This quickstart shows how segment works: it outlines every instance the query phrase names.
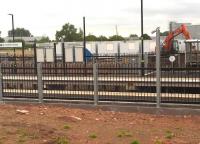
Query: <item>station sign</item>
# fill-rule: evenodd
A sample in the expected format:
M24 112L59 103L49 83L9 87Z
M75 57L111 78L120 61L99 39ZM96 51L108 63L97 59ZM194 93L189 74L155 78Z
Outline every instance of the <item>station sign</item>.
M170 56L169 59L169 60L172 64L176 59L175 56Z
M0 48L22 48L22 43L21 42L18 42L14 43L0 43Z

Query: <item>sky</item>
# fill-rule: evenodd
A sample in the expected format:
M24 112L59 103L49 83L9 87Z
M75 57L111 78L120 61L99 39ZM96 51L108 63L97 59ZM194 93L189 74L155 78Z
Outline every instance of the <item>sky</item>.
M136 34L141 35L140 30L141 32L140 6L140 0L2 0L0 7L0 29L2 38L7 36L7 31L12 28L11 21L11 16L7 15L10 13L14 14L15 29L17 27L28 29L32 35L37 36L48 36L52 39L55 39L55 35L56 31L60 30L65 23L69 23L74 24L76 28L82 28L82 19L84 15L86 18L86 34L102 35L109 36L116 34L116 26L117 24L119 36L120 35L127 37L131 34ZM196 24L200 24L199 14L200 12L200 0L144 0L144 33L150 34L157 27L161 27L161 31L168 30L170 21L183 22Z

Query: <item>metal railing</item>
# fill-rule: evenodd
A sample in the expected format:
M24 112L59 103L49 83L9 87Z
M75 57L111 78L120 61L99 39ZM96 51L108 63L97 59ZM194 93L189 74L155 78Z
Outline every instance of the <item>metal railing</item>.
M0 98L3 100L8 98L19 99L37 99L40 103L44 100L65 100L72 101L76 100L81 101L89 101L97 104L100 102L144 102L156 104L156 99L157 95L156 90L156 84L157 80L156 75L156 68L144 68L144 76L141 75L141 68L133 63L115 62L109 61L95 60L95 62L87 63L56 63L37 63L37 70L34 64L24 64L24 68L22 64L17 64L15 68L10 64L1 64L1 75L0 79L2 86L0 93ZM160 72L161 74L161 103L188 104L200 104L200 67L188 68L165 68L163 65Z

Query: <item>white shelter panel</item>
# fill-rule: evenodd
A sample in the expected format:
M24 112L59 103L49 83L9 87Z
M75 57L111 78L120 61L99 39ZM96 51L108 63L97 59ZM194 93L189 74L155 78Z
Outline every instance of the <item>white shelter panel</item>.
M37 49L37 62L44 62L45 57L44 59L45 56L44 55L44 49Z
M134 50L135 48L135 43L131 42L133 43L128 43L128 49L130 50Z
M75 48L75 62L83 62L83 48Z
M53 50L55 49L50 48L52 49L45 49L46 51L46 62L54 62L54 51Z
M86 47L90 52L92 48L92 45L90 44L86 44Z
M73 48L65 48L65 62L73 62Z
M107 51L113 51L114 49L114 48L113 44L107 44Z

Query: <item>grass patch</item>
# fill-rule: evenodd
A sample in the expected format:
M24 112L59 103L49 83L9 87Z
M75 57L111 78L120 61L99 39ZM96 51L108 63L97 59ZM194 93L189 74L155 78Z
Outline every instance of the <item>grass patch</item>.
M17 142L18 144L22 144L26 142L28 135L26 131L21 129L17 131L17 132L19 136L18 137L18 141Z
M131 144L140 144L139 141L135 140L130 143Z
M23 144L24 143L29 139L37 139L38 137L39 136L35 133L31 134L33 133L29 133L23 129L19 129L18 131L17 129L18 139L17 143L19 144Z
M157 140L153 143L156 144L164 144L162 141L158 140Z
M59 137L55 140L55 144L69 144L69 142L67 138L63 137Z
M96 137L98 136L94 133L93 133L89 135L89 138L94 139L98 138Z
M166 131L165 136L166 139L173 139L171 138L175 137L174 133L173 133L170 131Z
M66 130L72 128L67 124L65 124L63 128L66 129Z
M117 135L117 137L121 138L124 137L132 137L132 133L131 133L127 130L120 130Z

